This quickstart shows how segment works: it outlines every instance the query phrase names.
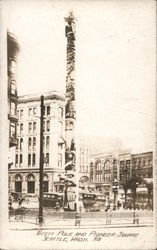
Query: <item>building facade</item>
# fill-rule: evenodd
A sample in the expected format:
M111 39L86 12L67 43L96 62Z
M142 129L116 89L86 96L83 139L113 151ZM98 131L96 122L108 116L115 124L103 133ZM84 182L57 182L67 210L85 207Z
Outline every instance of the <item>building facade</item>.
M17 129L17 145L15 151L15 156L14 163L11 168L9 172L10 176L10 187L12 191L20 192L25 193L29 195L39 195L39 174L40 142L40 104L41 99L39 95L26 95L24 96L19 96L18 101L18 105L17 114L18 118ZM43 186L45 192L63 191L63 186L60 181L61 177L64 172L65 156L65 138L64 140L65 132L65 96L60 93L51 91L44 94L44 115L43 132L44 136L43 140L44 156L44 188Z
M92 166L92 162L95 162L96 159L101 159L97 161L100 162L102 161L100 160L104 158L104 155L108 155L110 160L110 165L112 161L110 158L111 158L110 153L106 153L109 151L111 152L115 151L119 151L122 147L122 142L117 138L109 138L98 136L80 136L79 141L79 178L80 186L88 186L90 181L91 182L96 181L99 187L101 184L99 186L99 183L98 179L101 179L100 184L105 177L105 182L109 181L111 177L110 176L111 174L109 169L108 171L109 166L105 165L106 170L102 171L103 167L104 166L97 166L97 173L95 172L93 173L97 175L94 178L92 171L91 172ZM97 164L100 165L104 163L102 163ZM102 175L105 174L104 178ZM114 172L116 175L116 170Z
M120 153L107 155L93 155L93 159L89 164L90 169L89 186L91 183L95 191L100 191L109 197L112 197L114 192L114 186L116 181L118 187L117 191L118 197L123 203L125 199L124 188L125 184L132 180L127 190L128 202L130 199L130 207L132 207L131 201L132 193L131 187L133 184L135 179L137 180L136 185L136 197L137 207L148 207L148 206L152 208L153 200L153 152L145 152L137 154L132 154L129 152L124 152Z
M7 62L8 67L7 72L8 70L8 110L9 130L9 147L12 147L17 145L17 137L16 128L18 120L17 115L17 105L18 101L17 94L17 73L16 69L17 67L17 63L19 51L19 45L17 41L15 36L11 33L9 31L7 34L7 56L8 64Z

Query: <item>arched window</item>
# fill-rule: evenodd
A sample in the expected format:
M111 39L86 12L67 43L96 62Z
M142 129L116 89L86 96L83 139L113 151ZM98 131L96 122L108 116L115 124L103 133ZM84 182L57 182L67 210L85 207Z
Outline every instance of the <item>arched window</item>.
M22 190L22 176L19 174L18 173L15 177L15 192L20 192L21 194Z
M106 170L110 170L110 162L107 160L104 164L104 169Z
M96 171L100 171L101 169L101 162L97 162L96 165Z
M27 192L30 193L35 193L35 178L33 174L29 174L27 178Z

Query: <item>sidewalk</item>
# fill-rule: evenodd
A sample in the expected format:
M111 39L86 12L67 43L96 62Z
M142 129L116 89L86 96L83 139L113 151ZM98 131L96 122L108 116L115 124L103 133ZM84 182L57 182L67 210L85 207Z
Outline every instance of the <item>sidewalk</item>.
M133 220L130 218L126 219L126 218L121 219L115 218L111 220L111 224L110 225L106 225L106 220L98 219L81 219L80 224L80 226L75 226L75 219L70 219L58 220L55 218L46 218L45 223L43 223L42 229L47 229L74 228L83 228L116 228L135 227L149 227L153 226L153 219L147 218L140 218L139 225L135 224L133 224ZM26 218L22 220L24 221L17 221L12 218L9 224L9 228L12 230L38 230L40 227L36 223L36 219L34 218Z

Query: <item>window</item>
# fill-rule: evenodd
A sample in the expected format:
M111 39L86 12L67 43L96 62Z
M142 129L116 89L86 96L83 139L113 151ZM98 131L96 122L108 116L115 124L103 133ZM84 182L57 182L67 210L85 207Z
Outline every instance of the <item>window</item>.
M33 133L37 132L36 131L36 122L33 122Z
M59 107L58 110L58 118L63 118L63 108Z
M45 132L45 121L43 121L43 132Z
M35 179L33 175L31 174L30 174L27 179L27 192L30 193L35 193Z
M20 127L20 134L24 133L23 132L23 124L21 122Z
M45 105L43 108L43 115L45 115Z
M19 120L19 110L17 110L17 116Z
M10 137L15 139L16 137L16 127L15 123L11 123L10 126Z
M36 163L36 156L37 155L33 154L33 167Z
M106 161L104 165L105 170L110 170L110 162L108 161Z
M31 147L31 143L32 139L30 138L28 138L28 149L32 148Z
M24 155L20 154L20 166L22 166L23 160L23 156Z
M31 133L32 131L32 123L29 123L28 126L28 133Z
M36 137L34 137L33 140L33 149L37 148L36 147Z
M49 165L49 153L46 153L46 165Z
M109 173L105 173L104 176L104 181L107 182L111 180L111 174Z
M28 166L31 166L31 154L28 154Z
M11 60L10 63L10 71L13 73L15 73L16 69L16 62L13 60Z
M45 147L45 137L43 137L43 147Z
M32 116L32 108L29 108L28 113L29 116Z
M15 95L16 91L16 87L14 79L11 83L11 94Z
M46 138L46 147L49 147L50 145L50 137L48 135Z
M20 141L20 150L24 149L23 148L23 138L21 138Z
M62 167L62 154L58 154L58 167Z
M96 170L99 171L101 170L101 163L99 161L96 165Z
M24 118L23 117L23 110L20 110L20 119Z
M11 102L10 106L11 104L11 115L16 115L16 104L13 102Z
M47 115L50 115L50 106L47 106Z
M18 150L19 139L17 139L16 151L17 150Z
M49 133L50 129L50 121L47 121L47 130Z
M18 165L18 154L16 154L15 159L15 164Z
M33 108L33 115L36 115L37 113L37 109L35 108Z

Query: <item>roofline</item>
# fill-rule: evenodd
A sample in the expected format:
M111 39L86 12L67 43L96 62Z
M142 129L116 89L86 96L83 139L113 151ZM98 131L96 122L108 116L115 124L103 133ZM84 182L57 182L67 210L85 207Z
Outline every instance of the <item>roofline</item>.
M64 93L55 91L48 91L50 92L46 92L41 94L37 93L39 94L33 94L18 96L18 103L25 103L29 102L40 101L41 97L41 95L43 95L45 100L52 99L58 99L64 101L66 100L65 95Z

